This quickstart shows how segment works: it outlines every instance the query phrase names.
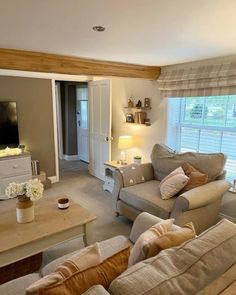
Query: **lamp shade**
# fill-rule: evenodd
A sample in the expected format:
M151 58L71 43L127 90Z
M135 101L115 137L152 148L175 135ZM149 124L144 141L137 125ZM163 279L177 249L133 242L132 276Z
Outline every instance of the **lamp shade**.
M133 147L133 137L131 136L119 136L118 147L120 149L128 149Z

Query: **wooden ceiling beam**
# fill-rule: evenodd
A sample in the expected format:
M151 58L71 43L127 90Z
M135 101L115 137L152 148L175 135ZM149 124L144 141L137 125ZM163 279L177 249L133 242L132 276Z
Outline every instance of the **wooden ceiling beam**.
M105 61L95 60L62 55L44 53L10 49L0 49L0 68L3 69L17 70L38 72L55 73L64 74L81 75L104 76L114 76L123 77L140 78L152 80L157 80L161 71L160 67L152 66L137 65L124 63Z

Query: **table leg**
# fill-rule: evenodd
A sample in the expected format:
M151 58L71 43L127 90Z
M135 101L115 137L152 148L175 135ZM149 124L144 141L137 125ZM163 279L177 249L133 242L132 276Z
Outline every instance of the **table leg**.
M93 222L90 222L84 225L85 229L84 235L83 237L84 245L87 246L93 243Z

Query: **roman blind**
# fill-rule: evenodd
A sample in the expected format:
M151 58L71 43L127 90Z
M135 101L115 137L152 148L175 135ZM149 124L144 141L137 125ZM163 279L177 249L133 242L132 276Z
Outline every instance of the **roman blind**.
M163 69L159 78L157 81L159 89L162 93L162 96L169 97L186 97L209 96L214 96L236 94L236 61L233 62L221 63L196 67L177 69L172 70L169 68Z

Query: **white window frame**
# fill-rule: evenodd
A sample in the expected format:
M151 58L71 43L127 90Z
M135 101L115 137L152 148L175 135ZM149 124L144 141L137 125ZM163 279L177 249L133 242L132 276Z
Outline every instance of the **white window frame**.
M184 122L185 109L186 99L190 98L192 97L184 97L182 98L168 98L168 110L167 119L168 123L167 128L167 135L166 142L168 146L175 150L179 152L183 151L187 151L187 149L181 149L181 138L182 133L181 132L183 127L189 128L193 129L198 130L198 143L197 148L193 150L201 153L200 146L200 141L201 131L204 130L216 131L220 132L220 148L214 152L221 152L222 147L223 133L226 132L232 132L236 134L236 128L232 127L210 126L204 126L204 116L202 116L202 120L201 124L185 123ZM225 113L226 115L228 112L228 105L229 97L228 95L226 104ZM203 110L204 113L206 102L207 97L204 97ZM224 116L224 126L226 126L227 116ZM236 170L235 172L235 178L236 176Z

